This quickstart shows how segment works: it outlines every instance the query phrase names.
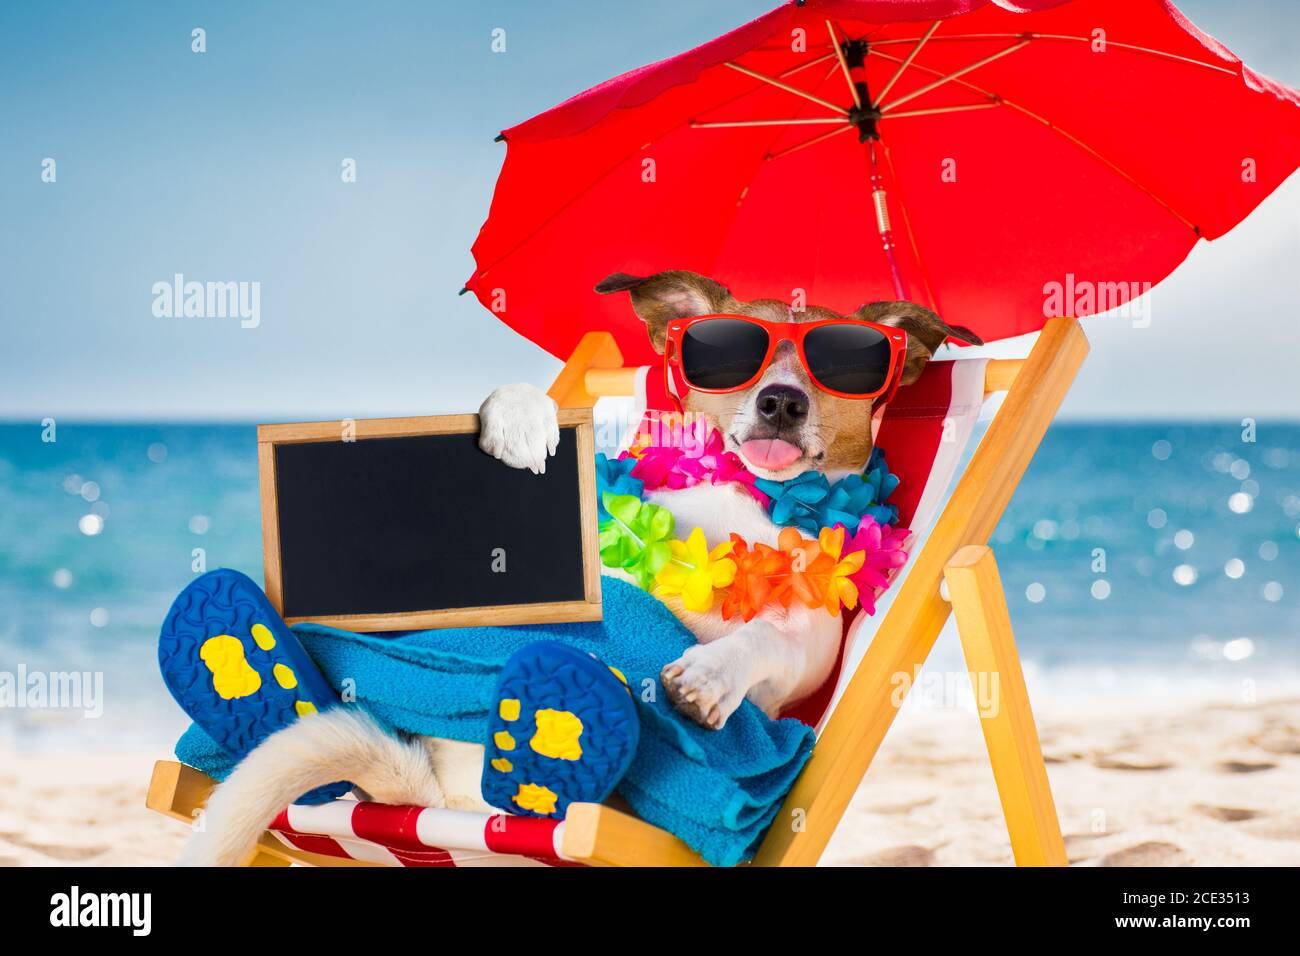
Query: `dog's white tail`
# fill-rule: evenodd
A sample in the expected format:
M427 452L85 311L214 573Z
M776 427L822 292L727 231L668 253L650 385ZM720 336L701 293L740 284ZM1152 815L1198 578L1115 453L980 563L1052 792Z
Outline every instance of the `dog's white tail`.
M267 738L243 760L209 798L201 823L179 863L189 866L236 866L248 860L261 833L282 809L304 793L334 781L349 780L380 802L429 806L444 806L444 795L422 744L400 740L382 730L374 720L355 707L338 706L303 718Z

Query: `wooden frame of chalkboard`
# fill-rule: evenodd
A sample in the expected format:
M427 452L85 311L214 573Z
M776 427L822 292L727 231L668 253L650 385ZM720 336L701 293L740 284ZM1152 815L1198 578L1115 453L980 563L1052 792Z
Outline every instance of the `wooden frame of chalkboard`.
M479 428L478 415L459 415L258 425L259 472L266 595L289 624L307 621L363 632L482 625L508 625L600 620L601 602L592 411L588 408L560 410L561 451L571 438L576 455L577 501L581 529L580 542L581 575L574 596L563 600L390 611L299 613L304 608L290 606L286 615L285 577L280 478L277 462L281 448L308 443L359 444L376 439L407 439L432 436L477 435ZM523 472L530 480L543 481L551 475L539 477ZM571 555L564 558L577 567Z

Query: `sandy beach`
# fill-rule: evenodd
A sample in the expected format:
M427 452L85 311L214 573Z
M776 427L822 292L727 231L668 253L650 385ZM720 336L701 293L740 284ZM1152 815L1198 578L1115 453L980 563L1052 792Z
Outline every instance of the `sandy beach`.
M1114 716L1076 720L1040 716L1037 722L1070 863L1089 866L1300 865L1300 699L1292 698L1247 706L1206 704L1159 714ZM822 865L1010 865L1013 861L981 733L973 715L946 711L903 716L886 742L823 857Z
M123 753L113 754L58 751L48 755L0 754L0 866L134 866L169 865L179 856L189 831L182 825L145 809L145 793L154 761L168 754Z
M1040 714L1039 723L1049 772L1071 863L1086 866L1300 865L1300 697L1249 705L1202 704L1156 714L1118 716L1112 707L1106 717L1081 720ZM823 857L823 865L1011 865L1012 859L978 724L971 713L948 711L906 711L896 724ZM153 761L166 754L0 754L0 866L165 865L177 858L187 835L185 827L144 809L144 793Z

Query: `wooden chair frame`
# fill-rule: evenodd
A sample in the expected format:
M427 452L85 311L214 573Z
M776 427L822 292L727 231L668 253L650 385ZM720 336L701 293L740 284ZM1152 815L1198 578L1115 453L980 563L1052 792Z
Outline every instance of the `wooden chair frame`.
M954 612L971 678L997 676L997 705L979 715L1015 859L1018 865L1066 865L1067 859L995 560L987 543L1087 353L1088 342L1075 319L1048 320L1026 360L992 360L986 366L985 393L1008 392L921 551L914 555L892 604L826 724L813 751L756 856L754 865L804 866L816 864L899 710L894 675L914 673L925 661L950 612ZM567 814L562 848L566 858L594 865L651 866L704 865L697 854L676 837L608 805L573 804ZM637 370L626 367L611 334L596 331L583 337L548 392L562 408L591 407L600 396L632 394ZM156 765L146 805L181 820L192 820L214 783L205 775L169 760ZM331 865L365 865L295 850L266 834L252 865L283 865L289 861Z

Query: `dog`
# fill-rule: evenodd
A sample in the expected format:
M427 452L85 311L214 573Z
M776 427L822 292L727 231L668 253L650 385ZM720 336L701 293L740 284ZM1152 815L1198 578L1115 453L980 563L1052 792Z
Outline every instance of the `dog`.
M339 706L298 722L268 738L242 762L209 801L204 821L181 862L197 865L236 864L246 858L266 824L300 793L345 778L372 798L391 803L488 810L477 789L482 747L451 741L394 738L357 710ZM773 717L819 688L832 670L843 634L840 617L800 605L766 607L750 621L724 620L718 609L694 613L670 597L668 605L698 641L661 670L660 681L676 709L703 727L720 729L746 698ZM688 391L681 400L684 413L703 417L756 476L782 481L816 469L833 479L862 470L871 455L876 402L833 395L815 384L792 342L782 340L758 378L741 391L722 393ZM718 281L689 271L671 270L644 277L615 272L595 286L597 294L628 294L656 352L664 355L673 322L708 315L734 315L781 323L847 318L902 329L907 339L899 384L913 383L941 344L951 337L977 346L983 343L971 330L946 324L933 311L908 301L871 302L846 315L813 305L796 312L786 302L770 299L740 300ZM556 403L532 385L516 384L495 389L480 407L480 448L509 466L542 473L559 440ZM780 529L752 496L735 484L698 484L689 488L648 490L645 499L668 508L680 529L701 528L710 543L724 542L733 531L749 542L776 546ZM604 574L626 577L621 570L604 568Z

